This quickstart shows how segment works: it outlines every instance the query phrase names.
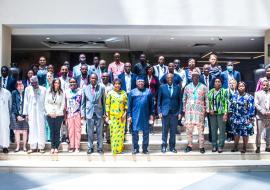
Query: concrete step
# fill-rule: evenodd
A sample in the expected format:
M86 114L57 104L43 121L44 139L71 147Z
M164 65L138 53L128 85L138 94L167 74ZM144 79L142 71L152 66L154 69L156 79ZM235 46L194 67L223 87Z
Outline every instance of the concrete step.
M31 172L46 173L66 173L64 174L74 173L128 173L148 172L155 173L176 173L189 172L209 172L250 171L270 171L270 160L247 160L243 159L239 160L204 160L192 161L182 160L177 162L173 162L169 160L163 161L157 161L151 160L154 156L136 156L136 158L140 157L145 160L132 160L122 161L113 159L109 160L105 160L93 161L89 160L87 156L81 156L85 160L80 160L78 156L72 158L75 160L64 160L52 161L43 156L41 159L35 160L30 159L26 160L10 160L0 161L0 172L13 173L27 173ZM46 156L49 158L51 156ZM150 157L151 159L146 158Z
M155 151L156 150L160 150L161 146L161 140L152 140L150 139L149 149L151 152L151 150ZM177 140L176 143L176 149L179 150L184 150L187 145L188 141L186 140ZM232 142L225 142L224 152L225 151L229 151L234 147L234 143ZM132 148L132 142L131 140L124 142L124 150L131 150ZM254 150L256 149L255 142L253 139L251 142L250 140L247 146L247 149ZM86 151L88 148L87 142L82 142L81 141L80 146L81 151ZM111 148L111 145L104 142L103 147L103 148L105 152L109 152ZM212 145L209 141L205 141L205 146L204 146L206 150L212 150ZM60 150L68 151L68 144L66 143L62 143L60 146ZM194 150L198 150L199 148L198 140L193 140L193 148ZM48 150L50 150L51 146L51 144L47 142L45 145L45 149ZM14 150L16 146L16 144L12 143L10 146L10 150ZM265 145L265 143L262 143L261 148L262 146L262 150L264 149ZM240 149L243 145L241 140L239 146ZM98 147L97 146L95 141L94 144L94 148ZM139 142L140 148L141 146L141 139Z
M61 152L57 154L50 154L49 152L43 153L45 154L37 153L28 154L25 152L19 152L15 153L11 152L7 154L0 153L0 160L29 160L52 161L79 161L77 162L84 161L91 161L95 162L97 161L108 162L115 161L119 162L126 161L146 161L150 162L153 161L166 162L170 161L174 162L181 161L194 161L207 160L211 161L216 160L270 160L270 153L262 152L259 154L254 153L254 151L249 151L244 154L239 152L231 153L233 152L213 153L210 151L206 151L206 153L202 154L197 151L186 153L182 152L174 153L169 152L163 153L155 151L150 151L150 153L146 155L141 153L134 155L129 151L124 152L126 153L115 155L111 154L113 153L107 152L103 154L94 153L90 155L87 155L86 152L73 153L69 153Z

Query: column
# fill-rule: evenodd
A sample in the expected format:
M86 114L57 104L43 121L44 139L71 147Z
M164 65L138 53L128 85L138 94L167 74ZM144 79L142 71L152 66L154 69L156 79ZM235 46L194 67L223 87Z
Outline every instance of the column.
M10 66L11 62L11 30L8 26L2 25L0 25L0 67L4 66L2 65Z

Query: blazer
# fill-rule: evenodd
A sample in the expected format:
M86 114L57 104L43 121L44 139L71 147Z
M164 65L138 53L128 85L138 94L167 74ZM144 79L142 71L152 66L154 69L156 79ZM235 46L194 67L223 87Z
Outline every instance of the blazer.
M78 89L80 87L81 79L81 75L80 75L76 77L75 78L77 85ZM89 74L87 77L87 86L89 83Z
M80 74L81 76L81 63L77 64L77 65L73 67L73 72L72 70L73 74L73 78L74 76L75 78L79 76ZM88 66L88 74L91 74L90 65L86 65Z
M266 91L261 90L256 92L255 93L255 105L257 112L257 118L260 119L265 119L268 117L264 116L265 113L270 111L270 107L267 107L267 101L269 101L270 103L270 96L266 96L268 95L264 92ZM270 94L270 90L268 93ZM270 119L269 116L268 119Z
M126 93L126 85L125 76L125 72L121 73L118 77L121 81L122 85L121 84L121 89L125 91ZM136 88L136 75L132 73L131 74L131 90L135 88Z
M22 94L22 100L20 95L18 91L19 90L14 90L12 93L12 103L11 114L15 115L16 117L20 115L24 115L22 114L23 112L24 96L24 91ZM20 106L21 105L23 106Z
M209 86L208 90L212 89L214 86L213 82L212 81L212 76L210 75L208 75L209 81ZM199 80L199 82L205 85L206 85L206 80L205 82L204 74L201 74Z
M229 81L227 80L229 80L228 77L229 74L227 70L225 72L224 70L221 74L221 77L223 81L223 83L222 87L226 89L229 87L228 84ZM233 70L232 73L234 78L237 82L237 83L241 81L241 77L240 72Z
M6 82L7 84L6 85L6 89L10 91L11 94L12 92L12 91L16 89L16 80L10 76L8 76L8 78ZM0 81L2 81L2 75L0 78Z
M88 119L91 119L95 113L98 118L102 118L105 113L105 100L106 96L105 93L105 89L103 85L97 84L96 86L94 95L92 95L92 85L90 84L83 89L83 94L81 110L82 117L84 117Z
M171 95L167 84L164 84L160 86L158 93L158 101L157 103L158 107L158 111L159 115L161 112L163 116L167 116L169 113L174 114L180 114L182 111L182 97L181 88L177 85L173 85L173 93L171 97Z

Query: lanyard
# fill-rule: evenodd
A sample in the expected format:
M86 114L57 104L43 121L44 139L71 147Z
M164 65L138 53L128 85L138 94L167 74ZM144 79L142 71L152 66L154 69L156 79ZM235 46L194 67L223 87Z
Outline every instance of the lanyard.
M193 93L194 97L194 101L198 100L197 99L198 93L197 91L200 85L200 84L199 82L195 88L195 86L192 82L194 90Z

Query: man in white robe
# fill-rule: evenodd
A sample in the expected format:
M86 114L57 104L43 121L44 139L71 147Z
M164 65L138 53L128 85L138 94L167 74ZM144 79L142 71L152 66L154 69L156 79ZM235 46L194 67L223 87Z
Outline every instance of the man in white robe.
M3 153L8 153L8 149L10 142L10 115L12 103L11 94L9 91L3 88L2 89L2 85L0 85L0 106L1 110L0 119L0 147L4 148L3 149Z
M44 134L45 126L45 109L44 104L45 100L46 88L38 85L38 80L36 76L34 76L30 78L31 86L29 86L25 89L24 106L23 111L23 115L25 115L29 125L29 135L28 142L30 145L30 149L27 153L31 153L37 150L41 153L44 153L45 143L45 132Z

